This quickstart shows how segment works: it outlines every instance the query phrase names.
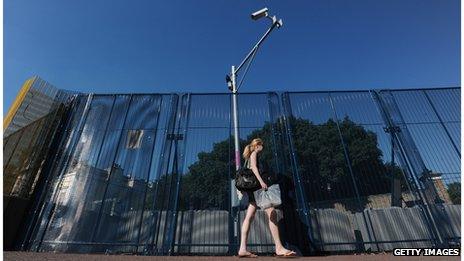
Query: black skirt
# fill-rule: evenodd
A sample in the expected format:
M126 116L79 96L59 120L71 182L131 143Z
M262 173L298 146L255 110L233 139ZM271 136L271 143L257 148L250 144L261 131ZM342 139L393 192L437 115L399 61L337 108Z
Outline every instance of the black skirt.
M246 191L247 196L248 194L248 199L249 203L254 203L252 202L256 203L256 201L254 196L254 192L252 191Z

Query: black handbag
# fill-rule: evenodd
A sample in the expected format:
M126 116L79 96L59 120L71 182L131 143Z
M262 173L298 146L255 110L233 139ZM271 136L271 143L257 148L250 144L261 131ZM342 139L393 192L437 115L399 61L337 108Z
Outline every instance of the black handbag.
M235 186L238 190L243 191L254 191L261 188L261 186L258 180L255 175L251 169L247 168L248 158L245 162L244 166L243 166L236 172L235 181Z

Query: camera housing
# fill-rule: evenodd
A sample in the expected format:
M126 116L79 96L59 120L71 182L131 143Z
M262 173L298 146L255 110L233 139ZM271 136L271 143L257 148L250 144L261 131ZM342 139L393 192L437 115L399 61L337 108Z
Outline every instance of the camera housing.
M251 17L253 20L257 20L263 17L267 17L268 15L268 8L266 7L262 9L257 11L252 14L251 13Z

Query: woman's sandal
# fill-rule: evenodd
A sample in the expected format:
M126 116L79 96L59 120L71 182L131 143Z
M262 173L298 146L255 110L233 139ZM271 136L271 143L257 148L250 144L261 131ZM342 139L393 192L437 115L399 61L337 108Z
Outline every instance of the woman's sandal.
M250 254L240 255L237 256L240 258L254 258L259 257L255 254L251 253Z
M290 250L290 251L284 254L275 254L276 257L289 258L297 257L297 256L296 252Z

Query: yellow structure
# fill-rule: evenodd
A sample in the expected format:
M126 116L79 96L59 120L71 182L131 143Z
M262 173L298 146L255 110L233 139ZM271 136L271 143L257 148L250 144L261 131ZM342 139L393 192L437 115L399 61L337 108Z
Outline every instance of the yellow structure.
M20 91L16 97L8 112L3 121L3 131L5 131L8 127L15 115L20 106L24 100L27 94L36 78L37 77L33 77L29 79L23 84L23 85Z

